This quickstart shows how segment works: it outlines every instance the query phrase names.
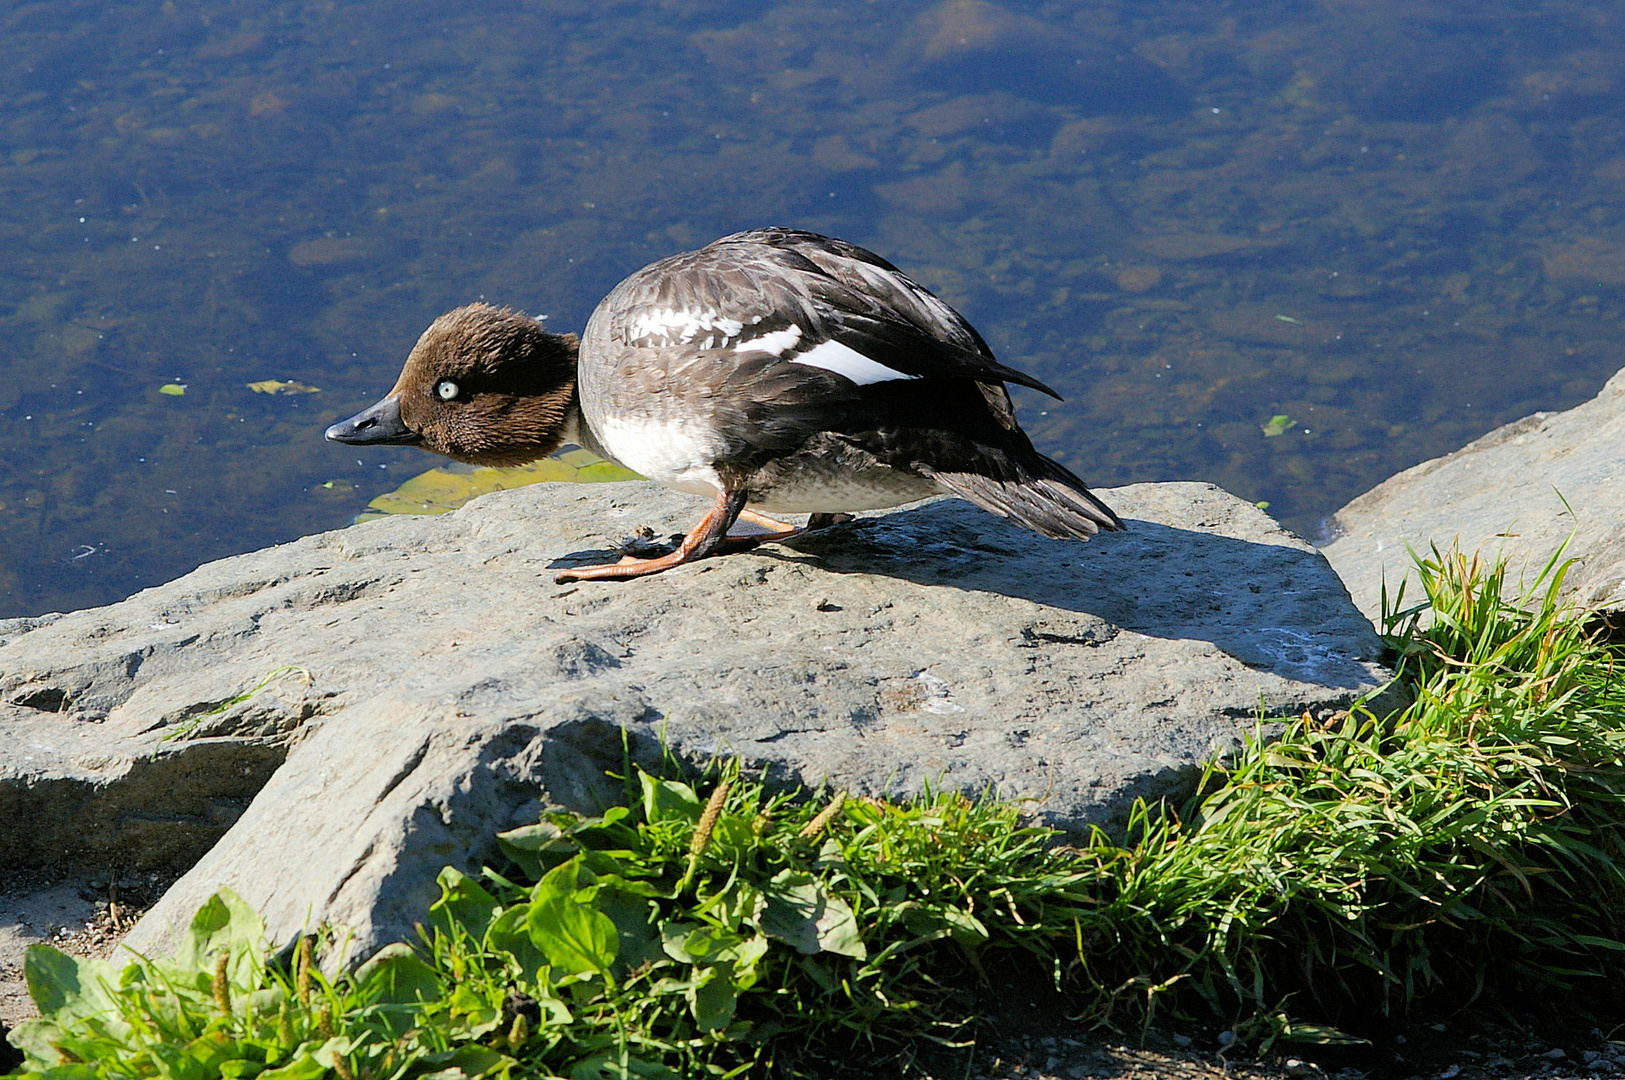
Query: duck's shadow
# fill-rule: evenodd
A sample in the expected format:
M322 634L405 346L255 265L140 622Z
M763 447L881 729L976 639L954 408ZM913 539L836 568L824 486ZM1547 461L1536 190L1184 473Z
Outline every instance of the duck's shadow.
M1117 628L1159 638L1204 640L1247 665L1299 681L1348 690L1373 690L1380 684L1370 664L1381 659L1382 643L1321 555L1295 546L1257 542L1127 517L1127 532L1098 535L1088 543L1046 539L957 500L942 500L833 527L756 549L756 556L813 566L838 575L883 575L922 585L1009 596L1080 617L1056 631L1086 641ZM551 565L560 569L618 557L618 553L582 551L557 559Z

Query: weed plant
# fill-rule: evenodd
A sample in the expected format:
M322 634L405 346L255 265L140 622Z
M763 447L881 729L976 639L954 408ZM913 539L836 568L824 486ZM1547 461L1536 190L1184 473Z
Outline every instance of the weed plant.
M1345 1020L1486 994L1619 987L1610 962L1625 948L1625 695L1613 653L1557 602L1564 568L1554 562L1518 604L1502 600L1507 568L1437 551L1419 562L1422 602L1390 611L1387 633L1412 704L1384 718L1358 707L1322 723L1305 715L1210 768L1185 805L1138 804L1126 833L1064 846L1058 833L1024 823L1021 806L939 790L902 803L774 791L718 762L698 786L629 769L627 802L596 817L558 814L498 838L510 862L475 879L448 868L417 943L390 946L353 974L328 982L310 967L308 938L285 970L262 955L258 918L226 893L201 910L178 957L114 967L35 946L26 963L30 990L43 1014L12 1036L29 1057L24 1069L60 1080L163 1077L179 1080L361 1078L734 1076L871 1049L964 1038L971 988L985 967L1019 965L1069 992L1085 1020L1146 1022L1159 1006L1250 1025L1267 1038L1327 1039L1336 1033L1287 1019L1287 1013Z
M1512 991L1611 980L1625 933L1625 873L1620 827L1625 815L1625 690L1614 654L1557 602L1564 568L1551 563L1517 604L1503 600L1507 568L1437 551L1417 563L1424 601L1410 608L1390 606L1387 635L1413 704L1383 719L1357 708L1325 725L1303 716L1273 740L1255 739L1231 762L1210 767L1199 796L1178 813L1139 805L1123 847L1096 840L1078 853L1096 872L1098 904L1081 921L1081 955L1102 1008L1124 982L1154 995L1181 982L1220 1014L1265 1010L1296 992L1300 1008L1347 1015L1397 1012L1427 999L1462 1002L1487 989Z
M729 763L717 769L705 800L689 784L633 771L634 797L596 818L562 814L498 837L513 865L477 880L448 867L416 947L390 946L349 978L327 984L302 963L292 976L278 973L250 946L261 926L241 900L224 893L200 913L180 958L138 962L122 971L38 947L28 957L28 978L45 1019L23 1025L16 1041L53 1080L99 1077L249 1077L276 1080L481 1076L660 1077L737 1074L791 1053L803 1059L824 1045L848 1054L888 1043L953 1040L966 1018L950 1007L958 970L1005 951L1049 956L1058 907L1082 900L1081 875L1049 830L1026 826L1014 805L938 791L902 804L838 796L818 801L771 793Z

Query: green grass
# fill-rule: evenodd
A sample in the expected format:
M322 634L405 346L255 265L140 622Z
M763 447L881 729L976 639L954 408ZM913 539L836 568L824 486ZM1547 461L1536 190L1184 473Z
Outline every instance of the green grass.
M1356 1001L1398 1012L1436 995L1457 1000L1485 989L1515 991L1608 975L1625 929L1625 886L1620 827L1625 818L1625 691L1612 653L1556 603L1562 570L1548 567L1527 610L1500 600L1505 569L1437 553L1419 565L1426 602L1389 618L1389 636L1415 703L1395 716L1379 719L1359 710L1328 726L1294 720L1275 742L1255 741L1229 766L1211 770L1200 797L1175 816L1142 806L1124 848L1093 844L1081 854L1100 871L1102 903L1086 923L1085 952L1113 979L1145 972L1155 985L1181 975L1208 1005L1219 1012L1267 1008L1291 992L1330 1011Z
M26 973L44 1018L15 1033L32 1072L60 1078L173 1077L179 1080L510 1076L643 1077L753 1074L867 1046L892 1052L967 1037L967 970L1023 970L1064 990L1085 1022L1144 1023L1156 1009L1249 1024L1268 1037L1333 1038L1286 1015L1353 1022L1374 1011L1395 1014L1470 997L1624 990L1614 972L1625 935L1625 694L1614 651L1557 603L1563 568L1554 564L1517 605L1501 600L1506 569L1436 552L1420 564L1422 602L1391 614L1387 631L1414 704L1385 718L1358 709L1322 725L1303 717L1212 768L1185 806L1138 805L1126 835L1062 846L1056 833L1024 824L1019 806L942 791L900 803L769 791L730 763L715 763L698 786L632 771L626 804L593 818L562 814L500 837L509 862L475 880L448 868L418 942L390 947L354 974L327 983L300 958L286 971L261 954L259 920L231 895L204 908L177 959L139 961L120 970L35 946Z

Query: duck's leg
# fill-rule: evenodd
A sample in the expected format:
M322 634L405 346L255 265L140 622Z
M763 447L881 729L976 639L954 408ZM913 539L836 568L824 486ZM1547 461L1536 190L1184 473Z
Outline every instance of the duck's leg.
M764 533L731 535L723 542L728 550L745 550L763 543L777 542L793 538L807 532L854 520L853 515L841 513L817 513L810 515L807 525L798 527L746 508L739 516L739 520L770 530Z
M741 511L738 520L767 530L768 534L778 534L793 535L799 528L748 508Z
M556 583L586 580L627 579L655 574L670 568L700 559L715 552L728 540L727 531L739 516L745 504L748 493L723 491L719 495L716 503L695 528L686 535L677 549L667 555L652 559L623 558L618 563L587 566L566 570L555 578Z

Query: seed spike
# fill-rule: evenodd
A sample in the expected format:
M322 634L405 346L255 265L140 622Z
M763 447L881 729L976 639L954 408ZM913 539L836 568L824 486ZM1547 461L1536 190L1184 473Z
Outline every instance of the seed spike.
M704 852L709 845L715 825L719 817L731 786L730 780L724 778L712 792L702 812L690 845L690 854L696 856Z
M804 839L813 839L820 835L825 829L844 804L846 797L845 791L836 793L827 805L810 821L799 831L799 836Z
M230 957L229 952L221 952L217 958L212 981L212 991L216 1006L223 1015L229 1017L232 1011L229 982L227 973Z
M297 951L296 968L296 994L301 1006L308 1010L311 996L312 936L306 935L300 939Z

